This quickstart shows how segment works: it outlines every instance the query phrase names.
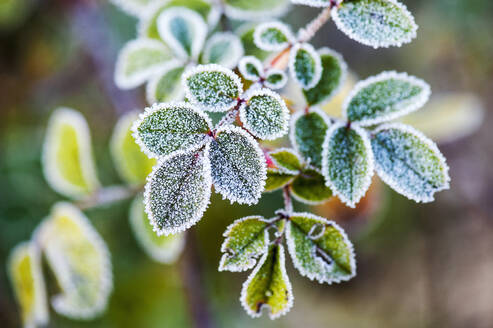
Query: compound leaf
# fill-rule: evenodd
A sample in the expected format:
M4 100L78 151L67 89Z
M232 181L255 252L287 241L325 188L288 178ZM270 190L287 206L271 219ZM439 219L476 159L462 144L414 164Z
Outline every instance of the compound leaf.
M267 168L267 177L265 187L265 192L268 192L276 190L284 187L292 182L296 176L292 174L286 173L278 169Z
M239 37L230 32L217 32L207 42L203 51L202 58L202 62L206 63L214 63L230 69L235 67L244 54L243 46Z
M326 283L330 284L334 282L347 281L356 275L356 266L353 246L342 228L335 223L309 213L294 213L287 224L286 237L289 252L295 266L301 275L305 276L312 280L316 280L321 283Z
M298 174L301 169L302 171L302 163L300 158L296 152L291 149L285 148L280 148L273 151L269 152L269 156L277 167L277 168L283 172L293 174Z
M289 6L289 0L223 0L225 13L229 18L237 20L254 20L256 21L283 15L287 10Z
M316 86L321 79L322 71L322 66L321 57L310 44L306 43L296 44L291 51L289 65L291 76L303 89L310 89Z
M181 82L181 78L185 69L181 62L171 61L171 62L157 69L154 77L150 79L146 86L146 98L148 103L151 104L167 102L180 101L184 99L184 90Z
M407 114L420 108L426 103L431 93L429 85L422 80L404 73L392 72L385 72L369 78L356 84L352 92L347 98L343 106L343 112L349 121L353 122L357 122L362 126L368 126L392 120Z
M418 202L429 202L434 200L434 194L439 191L449 188L449 180L448 167L443 156L433 142L422 134L409 126L401 124L389 124L381 126L376 130L372 134L371 144L375 158L375 168L377 173L382 179L386 183L396 191L401 194L409 198Z
M254 41L257 47L263 50L268 51L280 51L284 49L290 45L290 43L294 41L294 36L290 29L287 25L280 22L274 21L276 22L269 22L260 24L255 30L254 35Z
M324 176L320 174L317 170L307 168L297 176L291 184L291 192L294 198L301 202L312 205L323 203L332 197L332 192L330 188L325 185L325 181Z

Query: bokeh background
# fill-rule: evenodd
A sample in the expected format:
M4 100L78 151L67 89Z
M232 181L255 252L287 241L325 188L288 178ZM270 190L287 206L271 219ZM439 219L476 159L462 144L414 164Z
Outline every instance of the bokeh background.
M448 93L472 94L481 100L484 110L479 129L463 137L461 131L451 131L439 142L451 168L451 190L439 193L436 202L429 204L415 204L385 187L376 178L368 197L356 211L349 211L335 201L311 210L337 221L344 227L355 244L359 273L352 281L336 285L319 285L300 276L288 260L288 272L294 288L295 304L289 315L273 322L266 318L250 319L239 305L240 286L248 274L217 272L223 230L235 219L250 214L269 215L283 204L279 193L269 194L255 207L231 206L216 195L206 215L188 237L187 249L177 264L167 266L152 262L138 246L130 230L127 217L129 202L123 201L111 206L90 210L86 213L108 244L112 255L115 288L106 312L101 318L87 322L69 320L51 312L50 327L193 327L195 323L190 295L201 295L209 312L208 320L218 327L479 327L493 327L493 131L490 127L493 122L493 2L489 0L406 0L406 4L415 16L420 28L415 42L400 48L373 50L348 39L330 23L319 32L313 42L317 46L329 46L343 54L355 76L363 78L390 69L408 72L429 81L435 94ZM29 239L33 230L60 197L50 189L43 177L40 163L41 147L47 120L53 108L64 105L80 110L88 120L91 129L100 180L107 185L120 183L107 148L114 123L124 113L135 108L143 109L145 105L143 88L132 91L120 91L113 85L113 71L117 52L126 41L134 37L136 21L106 1L58 0L0 0L0 327L20 327L19 313L6 275L5 264L9 252L17 243ZM316 10L296 5L285 20L299 27L317 14ZM48 280L50 295L58 288L52 278ZM450 101L450 111L461 101ZM295 207L301 210L308 208L296 202ZM440 114L447 120L447 110Z

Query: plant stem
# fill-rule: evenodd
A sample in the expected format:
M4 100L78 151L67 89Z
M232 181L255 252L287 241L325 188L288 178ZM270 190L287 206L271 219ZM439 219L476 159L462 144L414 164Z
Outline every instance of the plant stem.
M308 23L306 27L299 30L298 35L298 42L307 42L312 39L318 30L329 20L331 16L331 12L333 4L322 11L315 19Z
M218 128L224 125L226 125L234 123L238 114L239 110L239 105L234 108L225 114L217 125L216 128Z
M285 210L288 215L292 214L293 210L292 199L290 193L290 189L289 185L283 188L283 192L284 204Z

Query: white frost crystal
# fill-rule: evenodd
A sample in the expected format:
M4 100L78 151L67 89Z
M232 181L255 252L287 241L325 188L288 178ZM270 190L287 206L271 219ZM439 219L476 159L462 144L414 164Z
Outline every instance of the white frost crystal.
M257 58L253 56L245 56L239 61L238 68L239 71L246 80L254 81L258 81L263 75L264 68L262 62Z
M305 5L313 7L329 7L334 0L291 0L292 3L296 4ZM342 0L338 0L338 2L342 2Z
M297 82L298 82L303 89L310 89L316 86L319 81L320 81L322 73L322 64L320 55L309 43L298 43L291 50L290 54L289 67L292 78Z
M268 51L280 51L284 49L294 42L295 38L291 30L286 24L280 22L274 21L276 22L269 22L260 24L255 30L254 35L254 42L257 47L263 50Z
M275 90L283 88L287 83L288 82L288 78L287 74L283 71L279 69L272 68L267 70L265 74L265 78L264 85L268 88Z

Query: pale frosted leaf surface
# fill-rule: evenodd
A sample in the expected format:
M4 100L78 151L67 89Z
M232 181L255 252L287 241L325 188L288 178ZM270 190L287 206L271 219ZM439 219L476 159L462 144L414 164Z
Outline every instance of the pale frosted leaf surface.
M308 213L296 213L291 216L286 228L286 237L289 253L295 266L301 275L305 276L312 280L316 280L321 283L326 283L330 284L334 282L347 281L356 275L356 266L355 257L352 244L349 240L343 229L334 222L318 216Z
M156 164L156 160L150 158L141 150L134 137L131 128L135 120L138 119L138 112L131 112L121 117L114 128L110 146L112 158L118 173L123 180L129 184L142 185L146 182L146 177L151 173L152 167Z
M301 44L296 44L290 52L289 67L292 78L304 89L310 89L316 86L319 81L320 81L322 73L322 64L320 54L316 52L312 45L306 43Z
M207 145L204 150L171 156L160 161L149 177L146 186L144 196L146 206L145 210L154 228L158 235L169 235L184 231L189 228L200 220L208 205L210 200L212 179L209 159L207 155L208 149Z
M22 320L24 327L32 327L43 326L47 324L49 315L46 298L46 290L42 272L41 259L41 255L34 245L30 242L24 242L15 247L10 253L7 264L7 269L14 295L19 306Z
M322 48L317 52L320 54L322 69L321 77L318 83L313 87L309 89L304 89L303 93L306 101L309 106L318 105L322 105L331 99L334 94L338 92L339 88L343 85L346 75L347 66L340 54L328 48Z
M235 67L244 54L243 46L239 37L230 32L218 32L213 35L206 43L202 56L202 62L206 63L214 63L230 69Z
M208 135L212 124L208 116L188 103L161 103L147 109L134 124L133 129L137 142L148 156L153 157L160 157L170 155L176 153L196 150L203 146L210 138Z
M368 140L367 132L353 124L350 129L341 123L336 123L327 132L323 147L322 160L322 172L326 179L326 184L340 200L349 206L354 207L364 195L370 186L374 170L373 156L369 139Z
M280 148L273 151L269 152L269 156L277 167L281 171L292 174L298 174L301 169L302 171L302 162L298 154L294 150L286 148Z
M280 51L284 49L290 45L290 43L294 41L294 36L291 31L289 27L285 24L280 22L274 21L276 22L269 22L260 24L255 30L254 35L254 41L257 47L263 50L268 51Z
M142 12L146 10L150 4L155 3L160 0L110 0L112 3L119 7L128 14L139 17L138 16L142 15Z
M332 17L338 28L351 38L363 44L376 48L394 46L400 46L405 43L409 43L412 39L416 37L417 26L411 14L404 5L394 0L355 0L342 2L341 7L332 9Z
M240 59L238 66L238 69L240 73L246 80L255 81L259 80L262 77L264 68L262 62L257 58L253 56L246 56Z
M325 185L325 180L323 175L322 175L316 170L309 168L307 168L297 176L291 184L291 192L294 198L301 202L312 205L323 203L332 197L332 192L330 188Z
M230 271L234 272L243 271L253 268L257 262L257 259L267 251L268 245L268 233L267 228L270 223L261 216L250 216L234 221L226 230L223 235L225 239L221 247L222 256L219 267L219 271Z
M329 7L333 1L334 0L292 0L290 1L294 4L305 5L313 7ZM339 0L339 2L342 2L342 0Z
M293 297L291 284L287 275L285 267L285 257L284 248L282 245L272 244L257 265L243 285L240 299L243 306L247 313L253 317L260 317L262 313L263 308L267 308L271 319L277 318L287 313L291 308L293 304Z
M204 110L218 112L227 111L237 105L240 96L243 90L243 86L239 77L230 70L214 64L208 65L201 65L187 71L183 76L183 85L185 86L186 96L190 101L198 105Z
M377 173L382 179L386 183L396 191L405 196L418 202L429 202L434 200L434 194L439 191L449 188L449 180L448 167L443 156L432 141L411 127L400 124L389 124L380 126L377 130L372 133L371 143L375 159L375 168Z
M185 237L184 233L180 233L167 236L158 236L153 227L145 211L144 201L142 196L137 196L132 202L129 215L130 225L137 241L147 255L155 261L162 263L169 264L175 262L178 258L183 250L185 245Z
M156 40L143 38L130 41L123 47L118 56L115 71L115 83L119 88L126 89L134 88L144 83L155 74L155 70L173 59L173 55L170 49L161 42Z
M274 140L286 134L288 130L289 120L289 111L283 99L276 93L268 89L259 89L245 95L247 100L240 108L240 119L246 129L255 136L264 140Z
M57 203L53 208L51 214L42 224L39 231L39 238L49 264L55 275L62 292L52 298L52 305L56 312L68 317L82 319L90 319L100 315L105 309L113 286L112 277L112 267L108 248L101 237L81 211L73 205L68 203Z
M184 97L184 89L181 83L181 78L185 69L181 63L175 61L162 67L157 70L153 78L150 79L146 86L146 97L148 104L152 104L166 102L181 101Z
M275 90L280 89L284 87L288 81L288 77L286 73L284 71L277 69L269 69L266 73L264 84L267 88L273 89Z
M67 108L58 108L53 113L49 121L44 143L42 158L43 169L46 180L54 190L63 195L73 198L79 198L92 192L100 186L96 173L93 157L90 134L89 128L85 119L80 112Z
M266 19L283 15L289 8L289 0L224 0L223 2L225 6L225 13L229 18L237 20L252 20L257 21Z
M427 102L431 93L429 85L422 80L404 73L392 72L384 72L357 83L352 92L347 98L343 106L343 112L345 117L352 122L357 122L363 126L368 126L392 120L407 114L420 108Z
M229 126L217 130L215 138L210 145L210 156L212 171L212 177L215 190L222 195L225 199L242 204L253 204L257 203L264 188L266 176L266 164L264 155L258 144L249 134L239 127Z
M330 121L326 114L318 109L314 108L310 108L308 113L300 111L293 115L291 122L290 137L290 141L295 148L305 159L309 163L317 168L321 168L322 156L322 148L325 138L326 133L330 125Z
M292 174L286 173L278 169L268 168L267 171L267 177L264 191L267 192L277 190L284 187L292 182L296 176Z
M200 52L202 51L207 34L207 24L199 14L194 11L184 7L172 7L163 11L159 16L157 20L157 27L159 34L162 39L172 50L177 58L184 60L188 58L198 59Z

